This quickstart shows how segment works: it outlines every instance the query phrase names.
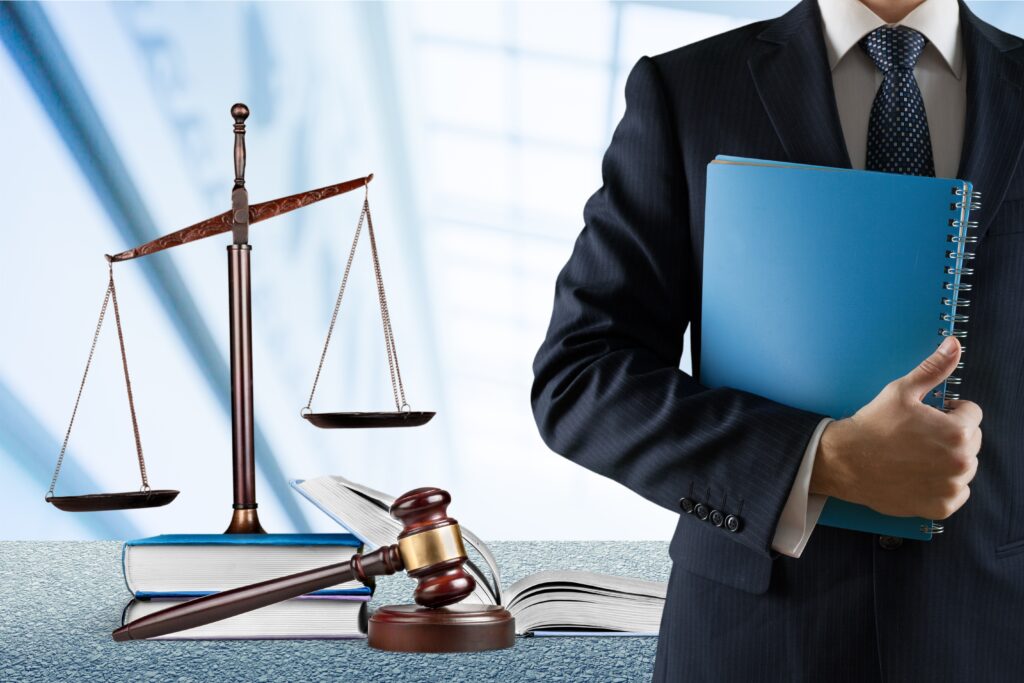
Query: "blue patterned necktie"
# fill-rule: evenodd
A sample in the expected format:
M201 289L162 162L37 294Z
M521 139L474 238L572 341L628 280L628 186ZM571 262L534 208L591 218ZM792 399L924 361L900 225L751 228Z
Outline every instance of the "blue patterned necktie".
M913 69L927 42L926 38L918 32L903 26L887 27L876 28L858 43L885 77L873 101L868 130L866 168L872 170L911 175L934 176L935 170L926 114L922 97Z

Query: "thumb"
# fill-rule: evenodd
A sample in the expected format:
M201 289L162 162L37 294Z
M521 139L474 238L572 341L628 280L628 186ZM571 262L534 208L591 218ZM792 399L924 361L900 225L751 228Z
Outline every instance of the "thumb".
M961 350L959 340L954 337L946 337L937 349L910 372L898 381L901 389L908 392L912 392L918 400L922 399L926 393L944 381L955 369L959 361Z

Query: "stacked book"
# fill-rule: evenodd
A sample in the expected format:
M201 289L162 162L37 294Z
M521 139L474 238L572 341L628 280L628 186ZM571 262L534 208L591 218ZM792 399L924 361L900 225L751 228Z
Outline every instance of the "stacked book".
M349 534L218 534L214 535L165 535L126 542L123 549L123 571L126 584L133 597L125 608L121 621L125 624L160 610L201 596L335 563L345 562L362 550L361 541ZM372 595L372 589L358 582L348 582L230 618L163 637L169 639L314 639L363 638L366 631L366 606Z

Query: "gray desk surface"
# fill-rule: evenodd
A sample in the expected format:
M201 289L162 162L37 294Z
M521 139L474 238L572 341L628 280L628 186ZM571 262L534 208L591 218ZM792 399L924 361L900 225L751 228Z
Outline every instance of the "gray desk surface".
M165 641L113 643L109 633L119 625L122 608L130 598L121 578L120 542L0 542L0 681L178 681L358 681L528 681L649 681L656 648L655 637L519 638L511 650L472 654L434 655L384 653L369 649L363 641ZM495 542L491 546L503 571L503 585L542 569L585 569L666 581L670 565L665 542ZM380 578L373 605L410 602L412 581L404 577Z

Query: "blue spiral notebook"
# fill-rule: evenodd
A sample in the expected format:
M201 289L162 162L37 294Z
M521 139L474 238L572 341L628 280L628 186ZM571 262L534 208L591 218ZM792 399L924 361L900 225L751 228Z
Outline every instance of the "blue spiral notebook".
M795 407L841 419L855 413L889 382L909 372L948 335L966 336L963 293L971 288L961 277L972 273L965 246L974 241L969 214L977 194L967 181L815 166L719 155L708 166L704 242L700 382L707 387L729 387L746 391ZM828 498L818 524L923 540L941 531L941 525L920 518L886 516L860 505ZM940 409L960 381L954 376L925 396L925 402Z

